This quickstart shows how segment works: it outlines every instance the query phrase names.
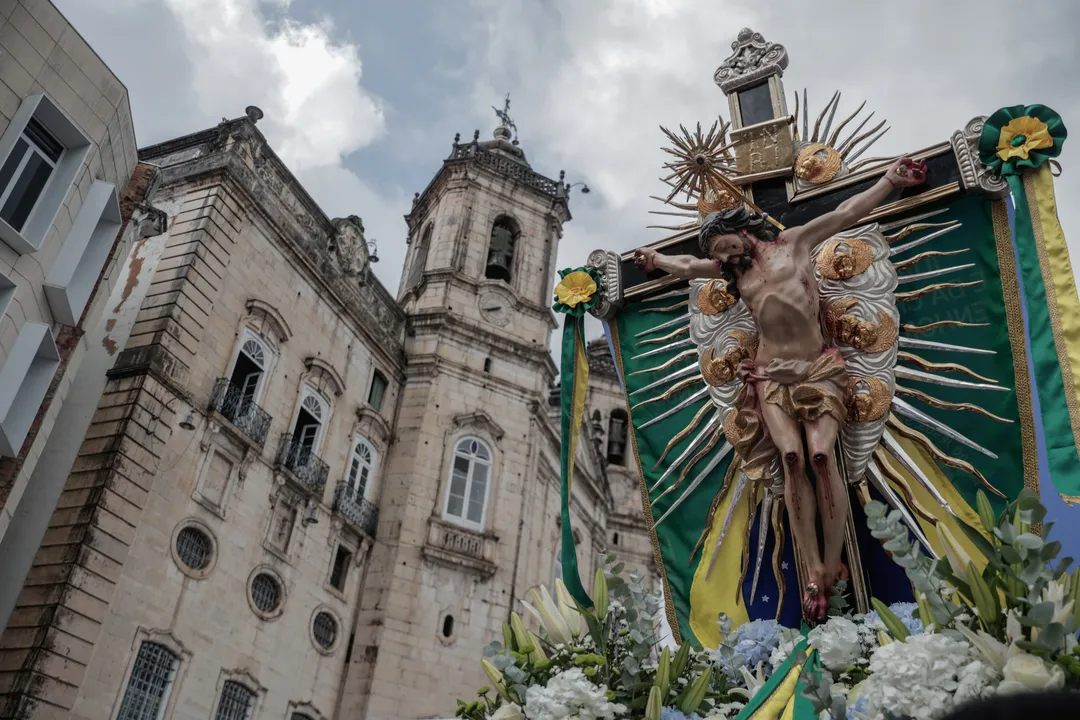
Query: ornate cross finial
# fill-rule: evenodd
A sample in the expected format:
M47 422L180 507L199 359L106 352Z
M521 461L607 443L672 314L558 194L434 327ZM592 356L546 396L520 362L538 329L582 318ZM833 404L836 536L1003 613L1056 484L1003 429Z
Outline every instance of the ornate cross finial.
M726 95L750 85L755 84L774 74L781 75L788 64L788 55L785 47L776 43L766 42L762 35L745 27L740 32L736 40L731 43L732 53L720 66L714 74L714 80Z
M513 120L509 115L510 105L510 93L505 96L503 109L492 106L501 123L501 126L513 131L515 138L517 134L517 127Z

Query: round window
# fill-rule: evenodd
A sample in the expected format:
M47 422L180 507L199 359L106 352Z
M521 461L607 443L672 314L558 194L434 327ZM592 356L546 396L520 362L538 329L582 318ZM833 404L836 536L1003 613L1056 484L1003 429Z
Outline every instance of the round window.
M268 573L260 573L253 578L251 585L251 599L256 608L264 614L271 614L278 610L281 604L282 593L280 584L276 578Z
M334 645L336 641L338 632L338 627L337 620L329 613L325 611L320 611L314 616L312 630L315 641L323 650L330 650Z
M182 563L188 568L195 571L203 570L208 567L211 561L213 549L213 544L207 533L194 526L186 526L176 535L175 546L177 556Z

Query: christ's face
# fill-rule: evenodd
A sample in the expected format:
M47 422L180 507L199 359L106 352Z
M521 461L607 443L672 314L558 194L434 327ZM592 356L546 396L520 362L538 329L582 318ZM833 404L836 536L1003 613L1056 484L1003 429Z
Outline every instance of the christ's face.
M714 259L721 262L735 262L738 256L748 255L750 251L749 244L745 231L740 231L736 233L718 234L711 237L709 241L709 255Z

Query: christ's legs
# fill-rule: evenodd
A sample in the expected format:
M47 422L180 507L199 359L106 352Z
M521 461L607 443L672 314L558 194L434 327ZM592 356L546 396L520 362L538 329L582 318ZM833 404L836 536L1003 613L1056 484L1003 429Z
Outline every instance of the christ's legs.
M812 617L824 616L827 589L815 524L816 511L814 491L805 474L802 433L799 424L779 407L769 403L761 403L761 413L772 439L781 457L784 471L786 503L790 522L796 543L805 561L809 581L817 585L818 596L804 598L804 611Z
M818 506L821 514L824 539L824 551L823 555L825 588L831 588L839 578L841 571L841 557L848 507L845 482L838 470L835 452L836 440L840 424L831 416L826 415L806 425L807 443L812 465L817 479Z

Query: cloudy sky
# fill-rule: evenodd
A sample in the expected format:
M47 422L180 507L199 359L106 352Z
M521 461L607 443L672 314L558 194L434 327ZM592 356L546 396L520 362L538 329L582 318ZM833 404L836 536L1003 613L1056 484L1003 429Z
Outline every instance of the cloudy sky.
M805 86L815 113L837 88L843 92L841 115L863 100L892 126L874 154L910 152L945 139L969 119L1007 105L1041 102L1055 108L1078 132L1060 158L1066 172L1057 185L1064 229L1080 265L1080 84L1079 3L1072 0L913 0L885 5L857 0L62 0L53 0L129 88L139 144L145 146L211 126L254 103L267 114L259 127L330 217L359 214L379 247L378 276L394 292L404 257L404 221L413 193L423 189L449 151L455 131L468 138L476 127L487 138L497 122L491 109L509 91L521 141L535 169L554 178L564 168L569 181L587 181L593 193L574 196L558 266L579 265L595 247L622 250L660 238L649 194L660 194L661 125L708 123L726 111L726 100L711 79L740 28L748 26L787 46L791 61L784 80L789 96Z

